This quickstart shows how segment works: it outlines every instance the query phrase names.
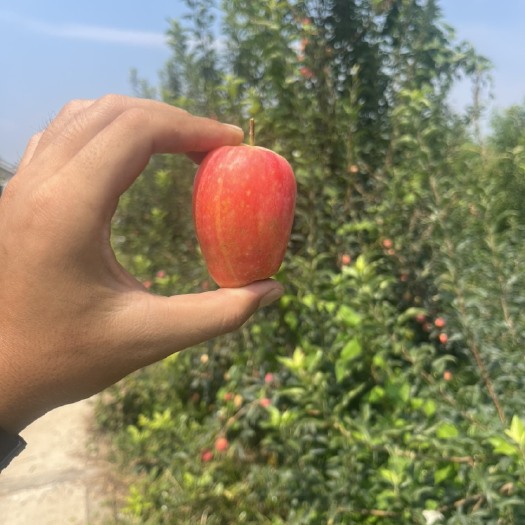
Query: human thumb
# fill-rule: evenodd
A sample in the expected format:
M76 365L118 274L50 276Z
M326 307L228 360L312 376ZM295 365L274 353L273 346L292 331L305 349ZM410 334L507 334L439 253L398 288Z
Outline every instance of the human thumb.
M132 339L129 346L133 348L140 348L140 352L135 356L138 360L133 367L138 368L163 358L172 353L198 344L218 336L238 329L260 308L267 306L280 298L284 291L282 286L274 280L266 280L256 282L241 288L225 288L203 293L165 297L144 293L140 301L135 301L126 314L127 333Z

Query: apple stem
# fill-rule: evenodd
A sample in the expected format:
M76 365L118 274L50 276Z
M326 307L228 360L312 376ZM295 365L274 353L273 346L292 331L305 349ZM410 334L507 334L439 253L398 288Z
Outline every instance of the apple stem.
M255 120L254 118L250 118L249 125L249 142L250 146L255 146Z

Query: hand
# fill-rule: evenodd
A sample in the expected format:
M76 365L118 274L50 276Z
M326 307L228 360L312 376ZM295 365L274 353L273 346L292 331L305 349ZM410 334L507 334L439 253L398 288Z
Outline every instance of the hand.
M239 289L226 289L198 294L163 297L152 295L118 263L110 245L110 223L120 196L140 174L154 153L188 153L195 157L218 146L239 144L243 137L241 129L191 115L184 111L159 102L115 96L108 96L95 101L75 101L66 106L44 132L37 135L30 141L17 173L10 182L0 201L0 427L16 433L52 408L87 397L116 382L129 373L178 351L238 328L259 308L277 299L282 293L281 285L271 280L262 281Z

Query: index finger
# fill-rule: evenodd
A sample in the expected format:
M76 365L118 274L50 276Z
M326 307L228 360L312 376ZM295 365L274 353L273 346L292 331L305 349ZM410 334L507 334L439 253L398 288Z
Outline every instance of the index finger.
M167 153L206 152L224 145L237 145L243 140L243 133L240 128L205 118L195 116L166 104L150 101L141 101L128 108L112 119L94 136L82 146L62 169L75 175L75 180L70 182L78 186L84 197L91 195L96 203L114 202L133 182L144 169L152 155L156 153Z

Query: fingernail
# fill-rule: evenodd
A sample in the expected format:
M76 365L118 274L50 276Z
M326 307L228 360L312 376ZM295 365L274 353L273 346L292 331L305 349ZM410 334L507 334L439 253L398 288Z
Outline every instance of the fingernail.
M274 288L262 297L259 304L259 308L263 308L267 306L281 298L284 292L285 291L281 288Z
M244 134L244 133L243 129L235 125L225 123L224 125L236 131L236 132Z

